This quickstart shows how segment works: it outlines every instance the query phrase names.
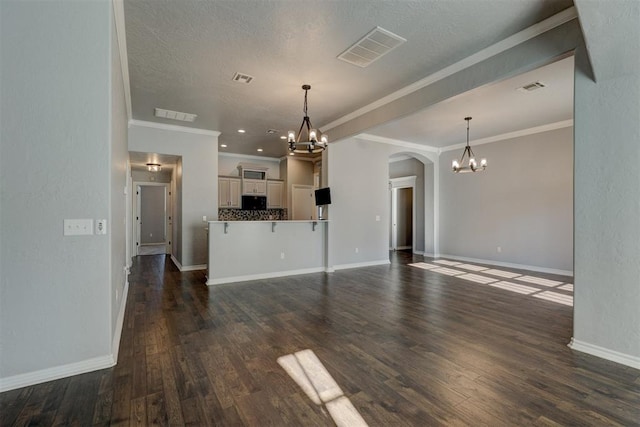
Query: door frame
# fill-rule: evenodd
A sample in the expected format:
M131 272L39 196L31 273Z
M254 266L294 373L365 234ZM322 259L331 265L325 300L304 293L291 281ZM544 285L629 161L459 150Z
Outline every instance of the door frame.
M393 220L397 214L394 210L396 203L393 196L394 194L393 189L412 188L412 245L411 250L414 252L416 245L416 182L417 176L415 175L408 176L389 179L390 215L389 214L390 221L392 246L389 250L393 250L397 245L397 231L393 224Z
M132 242L133 256L139 255L140 239L140 220L139 216L140 208L140 196L138 187L149 186L160 186L165 187L165 254L172 254L172 202L171 183L148 182L142 181L134 181L132 184Z

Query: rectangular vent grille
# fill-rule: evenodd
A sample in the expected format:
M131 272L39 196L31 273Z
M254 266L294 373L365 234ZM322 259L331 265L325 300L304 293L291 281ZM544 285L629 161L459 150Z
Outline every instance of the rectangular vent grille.
M254 78L254 77L247 74L236 72L233 77L232 80L236 82L247 84L249 84Z
M370 32L346 50L340 54L337 58L353 65L364 68L388 53L395 48L406 42L406 39L380 27L377 27Z
M188 122L192 122L196 119L197 115L169 110L156 108L154 114L156 117L182 121Z
M538 81L531 83L518 88L519 91L525 92L529 92L546 87L546 85Z

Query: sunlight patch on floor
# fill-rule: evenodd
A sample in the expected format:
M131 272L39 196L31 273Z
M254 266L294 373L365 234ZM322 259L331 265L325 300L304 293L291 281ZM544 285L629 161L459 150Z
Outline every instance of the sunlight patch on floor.
M540 288L506 281L499 281L493 277L485 276L484 274L506 278L514 279L538 286L551 287L564 291L573 292L573 284L569 283L563 284L563 282L527 275L522 275L507 271L495 269L490 269L472 264L464 264L456 262L444 260L435 260L434 263L453 266L467 270L474 271L475 273L449 268L427 263L417 263L408 265L437 273L457 277L465 280L487 285L509 291L527 295L553 302L566 305L573 306L573 296L555 292L548 291L544 291Z
M491 286L518 293L523 294L529 294L540 291L540 289L527 286L513 283L505 281L500 281L500 282L488 284Z
M450 261L446 260L435 260L434 263L450 266L454 266L462 264L461 262Z
M461 268L467 270L473 271L477 271L488 270L488 268L486 267L470 264L460 264L455 266L457 267L455 268Z
M550 291L546 291L533 295L534 297L570 306L573 306L573 298L574 297Z
M427 270L437 268L441 267L439 266L427 263L422 262L420 263L416 263L408 264L411 266Z
M453 276L464 274L467 272L448 268L444 267L434 269L430 270L431 271L446 275Z
M457 276L457 277L470 281L483 284L488 284L496 281L499 279L491 278L489 277L476 274L465 274L463 275Z
M563 282L546 279L536 277L532 276L521 276L516 278L516 280L522 281L539 285L549 287L554 287L559 285L563 283Z
M312 350L308 349L277 358L277 362L301 388L304 392L315 404L320 405L324 404L336 425L340 427L367 427L367 424L350 401L344 394L333 378Z
M485 274L489 274L495 276L507 278L511 279L522 275L515 273L507 271L495 269L490 269L488 270L484 270L483 273Z

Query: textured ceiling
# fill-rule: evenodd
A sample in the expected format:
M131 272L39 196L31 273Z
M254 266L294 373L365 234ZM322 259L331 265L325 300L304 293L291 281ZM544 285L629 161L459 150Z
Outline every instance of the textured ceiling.
M474 53L571 6L572 0L454 0L388 1L366 0L333 1L181 0L125 0L124 6L133 113L135 119L221 131L220 142L229 145L224 151L254 155L258 146L264 149L263 156L280 157L286 153L286 144L275 135L265 134L269 128L283 132L299 128L302 117L303 92L299 87L306 82L312 86L309 96L309 114L314 125L320 127ZM335 57L377 25L408 39L406 43L364 69L340 61ZM187 124L153 117L155 107L197 114L196 122ZM256 77L248 86L231 81L235 71ZM239 128L248 130L245 134L236 133Z

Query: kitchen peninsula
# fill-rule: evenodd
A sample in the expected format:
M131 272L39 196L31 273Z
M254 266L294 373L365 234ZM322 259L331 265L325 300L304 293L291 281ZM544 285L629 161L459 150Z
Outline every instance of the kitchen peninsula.
M328 271L327 242L328 222L316 219L313 197L314 163L289 159L279 165L242 163L232 164L227 156L225 167L221 169L225 175L218 177L218 221L208 221L208 264L207 285L211 285L323 271ZM292 200L298 201L290 215L287 208L293 205ZM296 194L287 196L295 188Z
M326 271L332 271L328 265L327 246L327 234L328 221L306 220L308 221L208 221L208 260L207 285L211 285Z

